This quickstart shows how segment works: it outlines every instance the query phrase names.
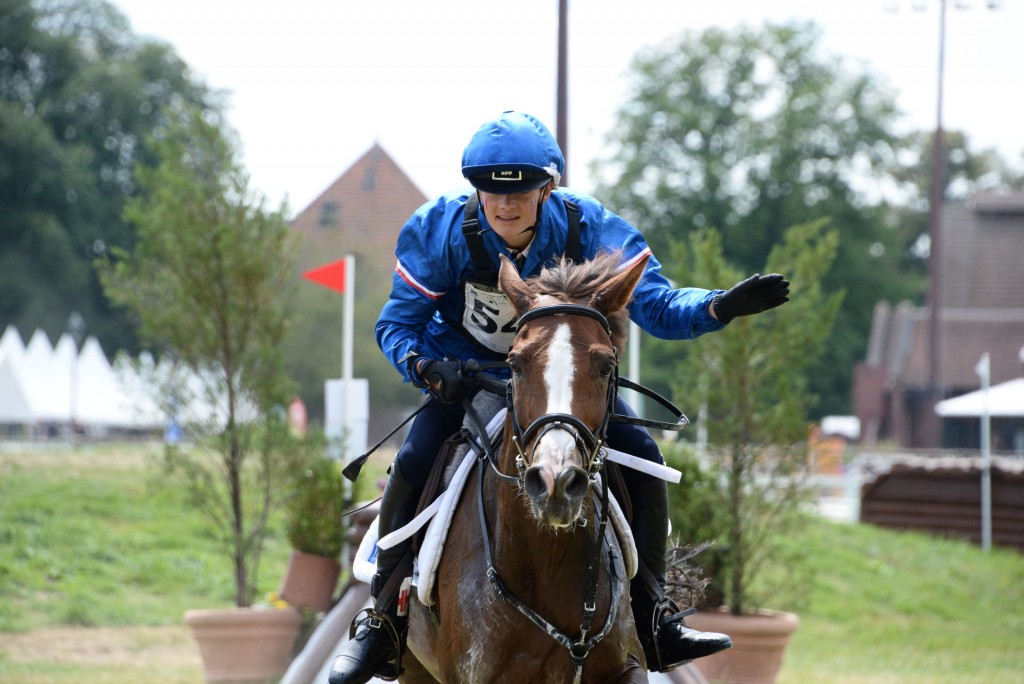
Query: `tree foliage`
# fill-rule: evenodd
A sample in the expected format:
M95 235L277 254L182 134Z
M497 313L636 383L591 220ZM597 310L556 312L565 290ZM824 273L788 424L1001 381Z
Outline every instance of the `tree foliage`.
M762 266L769 272L786 271L793 276L792 300L780 308L759 315L735 319L724 331L703 336L681 347L672 375L674 394L683 405L700 406L698 418L706 427L715 480L722 485L679 492L684 499L702 499L711 514L698 521L675 520L674 526L689 544L710 541L693 534L708 534L708 523L718 528L712 532L718 545L710 554L714 559L711 596L721 597L736 615L764 606L778 588L766 581L781 564L776 539L798 522L803 495L800 476L806 460L807 414L815 399L810 387L809 372L839 314L843 293L827 293L821 284L834 262L838 247L837 231L823 231L823 221L790 228ZM736 280L742 272L727 264L720 233L707 229L692 234L688 242L674 242L672 277L682 280Z
M154 145L160 162L154 167L141 167L136 175L144 192L127 203L126 218L138 231L134 250L112 249L113 258L101 261L101 280L111 301L128 309L138 318L143 339L188 369L189 375L202 380L203 400L218 409L190 426L201 448L169 451L169 462L183 477L197 504L210 515L233 563L238 606L249 605L255 594L260 554L270 513L280 501L299 449L289 443L282 416L293 388L284 370L281 346L289 318L289 298L295 283L292 238L281 211L266 211L262 198L249 193L247 176L234 160L234 150L216 122L210 122L201 111L191 110L182 122L172 125ZM177 394L186 390L180 386L171 389Z
M137 349L133 327L106 301L91 262L111 247L132 248L135 233L121 215L126 200L140 193L131 173L135 163L154 164L157 157L149 136L169 125L188 106L197 106L211 113L219 111L214 95L194 78L168 45L137 39L129 33L125 19L109 4L100 0L0 0L0 327L10 324L29 330L43 327L53 338L62 331L71 312L78 311L107 350Z
M785 227L827 218L841 238L836 267L823 277L826 291L846 290L845 309L815 367L811 386L822 398L823 412L848 412L852 366L863 357L873 306L880 299L898 299L915 294L917 284L903 277L901 237L862 189L865 180L885 175L895 162L902 143L893 132L898 113L892 96L869 75L846 73L840 61L819 55L819 30L809 23L729 31L713 28L641 54L634 62L634 92L619 113L612 140L612 156L597 169L603 176L616 175L601 196L640 227L657 254L666 254L666 246L706 227L720 231L724 256L744 277L761 269L766 255L782 240ZM717 279L682 284L727 288L734 283ZM653 348L647 360L660 366L666 361Z

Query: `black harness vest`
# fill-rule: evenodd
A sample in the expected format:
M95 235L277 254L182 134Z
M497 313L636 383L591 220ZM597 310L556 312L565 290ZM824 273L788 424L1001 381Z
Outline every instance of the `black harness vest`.
M462 232L471 256L473 272L459 283L458 290L461 301L462 320L445 319L449 326L458 331L479 350L495 359L504 359L508 351L489 347L480 341L463 323L467 318L479 329L487 333L499 332L514 335L516 320L514 316L507 321L499 320L499 310L487 302L488 297L503 297L497 287L498 273L485 246L478 216L479 202L477 195L473 193L468 198L465 206ZM564 256L577 264L581 259L581 238L580 211L578 205L562 197L567 212L568 228ZM467 297L470 292L480 295Z

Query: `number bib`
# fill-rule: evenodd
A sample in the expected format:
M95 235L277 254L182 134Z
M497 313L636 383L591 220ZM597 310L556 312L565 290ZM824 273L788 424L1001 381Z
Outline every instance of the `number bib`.
M496 288L483 284L466 281L464 285L465 302L462 321L462 326L479 344L496 353L505 354L511 349L514 339L517 316L514 308L508 297Z

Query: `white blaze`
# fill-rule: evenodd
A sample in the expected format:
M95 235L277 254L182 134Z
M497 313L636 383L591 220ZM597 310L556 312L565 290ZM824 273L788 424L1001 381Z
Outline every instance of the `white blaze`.
M548 394L548 400L547 413L572 413L572 388L575 369L573 355L570 326L563 323L556 330L551 342L548 347L548 363L543 374Z

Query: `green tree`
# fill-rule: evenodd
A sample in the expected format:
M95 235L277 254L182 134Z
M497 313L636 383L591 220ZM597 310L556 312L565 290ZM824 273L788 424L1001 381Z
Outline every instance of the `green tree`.
M679 492L683 499L702 499L713 513L699 520L673 519L673 527L688 543L706 542L707 524L717 525L716 571L709 595L722 597L735 615L759 608L781 587L769 579L781 569L779 539L800 523L799 511L803 496L801 475L806 459L807 414L815 398L809 387L812 362L821 351L839 311L843 293L828 293L822 285L839 249L837 231L823 231L823 221L790 228L762 266L769 272L781 271L793 274L792 300L781 308L760 315L733 320L726 330L680 346L673 376L673 394L682 405L700 406L698 420L705 423L715 479L723 485ZM672 276L680 280L735 281L743 272L726 264L723 241L717 231L706 229L692 234L688 242L674 242Z
M198 449L170 449L168 463L182 475L190 493L215 524L215 532L229 553L234 572L237 606L249 606L257 589L259 561L270 514L287 492L287 477L300 453L288 441L282 415L293 388L284 370L281 346L289 318L289 298L295 284L292 239L282 213L267 211L262 198L249 192L247 176L234 160L234 149L216 123L194 109L155 143L160 164L139 169L138 180L145 193L127 203L126 217L137 230L135 250L113 249L114 260L101 262L101 280L110 299L139 317L143 338L167 353L203 383L204 402L218 408L191 425L198 436Z
M892 133L898 116L892 95L867 74L848 73L839 60L820 55L820 32L812 23L726 31L714 27L641 54L633 61L634 93L620 111L611 138L610 159L598 161L597 173L617 178L600 192L606 202L639 225L657 254L667 254L667 245L705 227L720 231L725 257L746 276L760 269L771 248L780 242L786 227L828 217L841 238L836 266L825 277L827 290L846 289L845 310L816 364L811 386L822 397L821 412L849 412L852 366L863 358L873 307L879 299L900 299L913 293L917 285L902 276L902 238L863 187L873 188L893 163L903 142ZM665 345L651 344L646 360L661 367L672 353ZM714 280L681 283L726 288L733 281Z
M131 175L135 163L154 164L157 156L150 135L166 127L184 103L219 112L215 95L195 80L169 46L131 36L125 19L109 3L98 0L0 0L0 328L13 323L26 332L40 327L55 338L72 311L79 311L108 352L137 348L133 327L105 298L92 264L96 256L113 247L132 248L135 233L122 216L125 201L141 192Z

